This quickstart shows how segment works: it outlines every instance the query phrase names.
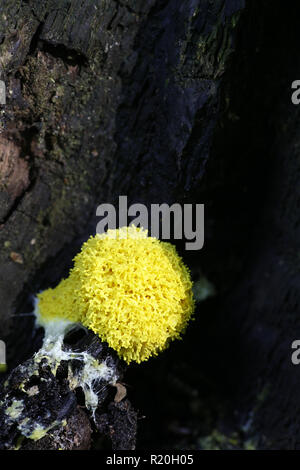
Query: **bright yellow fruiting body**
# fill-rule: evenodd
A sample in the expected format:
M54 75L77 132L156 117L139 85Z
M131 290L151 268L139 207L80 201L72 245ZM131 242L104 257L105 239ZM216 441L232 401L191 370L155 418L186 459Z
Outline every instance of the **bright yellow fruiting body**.
M167 347L170 341L180 337L193 313L194 305L190 275L188 270L177 253L173 245L148 236L146 231L133 226L109 231L105 234L92 237L84 244L81 251L74 259L74 267L70 272L70 276L62 281L55 289L48 289L38 295L39 302L38 307L42 322L63 318L75 322L79 322L92 330L128 363L135 361L139 363L158 353Z

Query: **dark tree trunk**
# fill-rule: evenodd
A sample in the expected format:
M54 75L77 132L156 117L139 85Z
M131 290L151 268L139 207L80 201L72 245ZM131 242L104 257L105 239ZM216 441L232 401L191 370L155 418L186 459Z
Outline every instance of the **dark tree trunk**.
M203 177L217 118L220 79L225 69L226 60L233 49L232 35L243 1L125 1L76 0L68 1L5 1L1 5L0 35L1 73L7 87L7 105L3 108L1 142L1 241L0 245L1 267L0 278L2 333L5 337L12 326L11 315L26 310L25 300L40 289L56 283L61 277L81 243L96 228L95 215L96 207L101 203L115 201L119 194L127 194L129 199L147 203L182 200L191 194ZM13 329L20 325L20 317Z
M197 255L184 253L196 279L199 268L215 284L217 295L201 305L185 340L162 358L130 371L126 379L136 385L131 397L141 411L152 418L140 429L142 445L189 446L298 448L297 393L299 374L290 361L290 344L298 335L299 236L298 133L299 111L290 101L290 83L299 77L297 6L282 7L282 2L249 1L245 9L244 0L101 0L3 0L0 9L0 56L1 78L6 83L8 94L1 118L3 128L0 137L0 279L1 319L0 338L7 342L8 364L11 369L28 359L40 346L42 333L33 329L33 320L19 314L32 311L31 296L41 289L54 285L67 273L72 257L89 234L95 233L95 207L104 202L115 202L120 194L127 194L130 202L156 203L191 202L204 203L206 207L206 247ZM111 399L104 403L98 430L104 433L121 423L131 431L112 444L117 448L133 448L136 415L126 400L117 404ZM63 409L72 434L74 420L85 421L84 447L90 446L90 423L74 394L74 407ZM57 442L46 435L43 448L54 448ZM17 437L8 432L6 444L13 447ZM41 442L28 441L21 445L38 449ZM160 405L153 409L155 398Z

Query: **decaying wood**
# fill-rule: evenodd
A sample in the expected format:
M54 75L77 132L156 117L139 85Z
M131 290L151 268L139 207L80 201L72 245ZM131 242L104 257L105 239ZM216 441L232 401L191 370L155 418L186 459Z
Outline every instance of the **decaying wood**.
M22 363L10 376L6 392L13 397L12 379L20 383L20 369L27 377L32 355L41 345L42 331L33 329L33 319L20 315L32 311L31 296L43 288L55 285L67 273L72 258L88 235L96 231L95 207L104 202L114 202L120 194L128 194L129 202L168 203L198 200L212 147L213 137L219 117L222 78L235 47L234 39L240 14L245 5L243 0L47 0L2 0L0 8L0 71L7 88L7 103L2 109L0 143L0 300L0 337L7 342L8 363L10 370ZM22 445L28 448L83 448L90 446L90 420L79 407L73 392L69 395L64 380L50 375L47 379L56 399L66 394L73 411L62 410L68 424L36 442L25 441ZM110 433L114 446L120 448L133 447L136 422L135 413L126 399L116 402L112 399L95 423L102 432ZM9 427L1 434L2 445L10 447L17 445L18 432ZM73 425L80 420L84 431L79 438ZM39 373L40 381L49 372L46 365ZM52 409L46 397L40 407ZM38 400L29 394L27 400Z

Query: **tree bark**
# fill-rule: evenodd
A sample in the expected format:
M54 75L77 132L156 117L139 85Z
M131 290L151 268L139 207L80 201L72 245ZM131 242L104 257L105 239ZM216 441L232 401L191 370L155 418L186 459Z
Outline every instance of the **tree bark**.
M217 296L200 306L196 321L183 344L155 364L145 365L139 379L134 371L129 373L139 390L133 396L135 405L151 414L153 388L157 387L160 403L152 418L152 438L141 431L144 444L167 443L168 429L196 428L183 444L203 448L204 440L216 428L226 436L237 433L240 448L250 441L257 448L299 448L297 415L299 375L290 360L292 340L297 339L299 294L299 261L298 108L290 103L290 85L298 76L298 6L282 8L282 2L248 2L246 8L242 0L163 0L123 1L77 0L17 1L3 0L0 9L0 39L1 77L7 85L7 103L2 110L0 177L0 258L1 338L7 342L8 362L11 369L30 357L40 347L42 332L33 329L33 320L19 314L31 311L31 296L41 289L54 285L67 273L72 257L96 226L95 209L102 202L115 203L120 194L128 195L128 203L198 202L206 204L206 248L198 255L184 254L196 278L199 267L216 286ZM129 430L128 435L114 443L116 449L134 446L136 416L127 400L117 404L111 399L103 405L97 424L99 432L108 434L115 425ZM74 409L65 412L73 437L72 419L85 420L83 439L89 433L90 419L78 406L78 397L74 396ZM192 410L186 411L176 402L181 381L184 385L184 395L199 393ZM47 436L46 446L52 449L54 438ZM26 441L24 445L35 448L42 443ZM183 445L175 431L173 445ZM13 447L16 437L10 434L7 440Z

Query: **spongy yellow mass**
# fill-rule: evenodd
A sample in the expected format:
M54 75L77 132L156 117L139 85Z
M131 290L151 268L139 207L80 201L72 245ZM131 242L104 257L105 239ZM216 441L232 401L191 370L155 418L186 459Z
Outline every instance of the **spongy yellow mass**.
M104 234L92 237L84 244L81 251L74 259L74 266L68 278L63 280L56 288L46 290L38 295L39 302L38 306L41 319L46 321L62 318L81 323L92 330L128 363L135 361L139 363L158 353L167 347L170 341L180 337L193 313L194 305L190 275L188 270L172 245L147 236L147 231L132 226L110 231Z

